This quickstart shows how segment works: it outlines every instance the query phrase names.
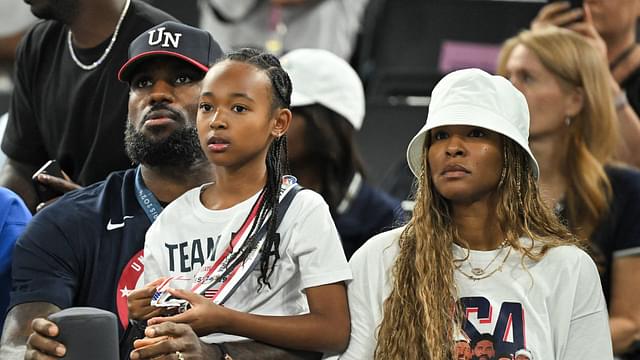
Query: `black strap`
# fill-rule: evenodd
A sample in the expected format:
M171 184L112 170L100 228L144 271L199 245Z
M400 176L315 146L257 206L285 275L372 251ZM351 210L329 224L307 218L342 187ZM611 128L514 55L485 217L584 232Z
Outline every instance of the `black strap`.
M609 68L611 72L612 71L618 66L629 56L636 46L635 42L628 47L609 64Z
M304 189L303 187L295 183L279 204L278 206L276 224L276 229L279 227L281 222L289 207L297 193ZM243 276L230 291L226 299L219 304L222 305L226 302L238 288L254 270L255 266L260 260L255 261L252 266ZM269 221L265 222L254 236L259 239L267 234L268 228L268 222Z

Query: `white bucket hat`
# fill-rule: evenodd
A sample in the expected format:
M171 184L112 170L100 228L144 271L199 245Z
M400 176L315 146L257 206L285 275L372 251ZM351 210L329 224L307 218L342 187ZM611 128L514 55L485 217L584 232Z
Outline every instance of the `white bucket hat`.
M479 69L465 69L450 73L440 80L433 90L426 123L410 142L407 151L407 160L410 168L414 175L418 178L422 165L421 160L427 131L440 126L449 125L464 125L481 127L501 134L511 139L521 146L528 153L534 175L537 179L539 172L538 165L528 145L529 125L530 121L528 107L524 95L519 91L504 77L491 75Z
M357 73L345 60L326 50L320 49L296 49L286 54L280 59L283 67L289 75L292 81L293 91L291 98L291 107L295 107L316 104L322 105L346 118L357 131L362 127L365 111L365 97L362 83Z

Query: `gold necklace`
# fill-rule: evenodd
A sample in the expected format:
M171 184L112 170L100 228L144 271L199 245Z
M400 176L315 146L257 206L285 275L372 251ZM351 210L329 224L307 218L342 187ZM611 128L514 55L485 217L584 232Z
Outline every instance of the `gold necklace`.
M471 262L468 253L467 258L464 262L468 263L471 269L471 274L464 272L461 268L462 264L455 266L458 271L463 275L468 278L475 281L487 278L491 276L497 272L501 270L509 256L512 248L509 246L506 254L499 266L495 269L488 273L485 273L489 267L502 253L507 244L507 240L504 240L501 244L497 253L491 261L483 268L475 267Z

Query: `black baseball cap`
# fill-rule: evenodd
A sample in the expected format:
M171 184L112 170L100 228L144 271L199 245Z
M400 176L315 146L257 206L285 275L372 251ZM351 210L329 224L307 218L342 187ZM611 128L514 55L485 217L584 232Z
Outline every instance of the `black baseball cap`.
M120 69L118 73L118 80L128 82L137 63L150 57L161 56L172 56L183 60L206 72L211 64L224 54L219 45L207 31L187 25L171 21L167 21L148 29L131 42L128 53L128 60Z

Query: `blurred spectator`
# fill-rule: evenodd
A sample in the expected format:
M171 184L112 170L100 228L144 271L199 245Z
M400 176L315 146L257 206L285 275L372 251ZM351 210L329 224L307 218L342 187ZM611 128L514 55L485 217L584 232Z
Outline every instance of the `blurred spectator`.
M636 296L640 291L640 221L640 172L614 165L611 161L618 137L617 120L609 84L610 75L603 57L584 37L566 29L551 27L536 31L527 31L506 41L501 53L498 72L510 79L526 97L531 115L530 145L540 166L540 186L543 199L566 223L571 230L588 244L596 261L600 266L603 289L608 303L614 351L617 355L625 352L640 335L640 312L636 304Z
M570 9L568 2L553 2L543 7L531 25L532 29L538 29L551 25L564 26L586 37L601 53L608 61L610 74L609 79L611 90L614 95L615 109L617 113L620 131L622 136L617 148L617 157L621 160L640 168L640 153L636 148L640 140L640 121L637 116L640 112L640 47L636 43L636 30L637 20L640 13L640 1L634 0L585 0L584 8Z
M280 56L285 51L301 48L321 48L331 51L344 59L349 60L354 50L357 35L365 8L369 0L200 0L200 27L214 34L225 50L243 47L252 47L266 50Z
M293 88L291 103L293 118L288 132L289 152L289 161L292 172L299 180L300 184L321 194L328 204L339 233L347 259L369 238L385 230L389 230L401 220L400 202L382 191L372 187L366 179L364 168L353 135L361 128L365 113L365 99L362 84L357 74L348 63L332 53L321 49L297 49L282 57L282 63L292 80Z
M8 189L0 187L0 330L4 323L5 314L9 301L9 296L11 281L11 262L14 245L16 241L24 229L31 218L31 214L26 207L21 199L14 193Z
M143 2L127 0L70 0L62 1L43 0L31 2L31 10L37 17L47 20L37 24L25 36L17 49L15 80L8 123L2 142L2 149L8 158L0 173L0 185L9 187L21 196L32 211L38 201L31 179L32 173L50 159L55 159L74 182L85 185L104 179L110 171L130 167L130 162L124 153L123 132L126 120L127 86L116 79L117 70L127 57L128 44L141 32L171 17ZM63 192L78 187L68 182L60 182L63 186L57 189Z

